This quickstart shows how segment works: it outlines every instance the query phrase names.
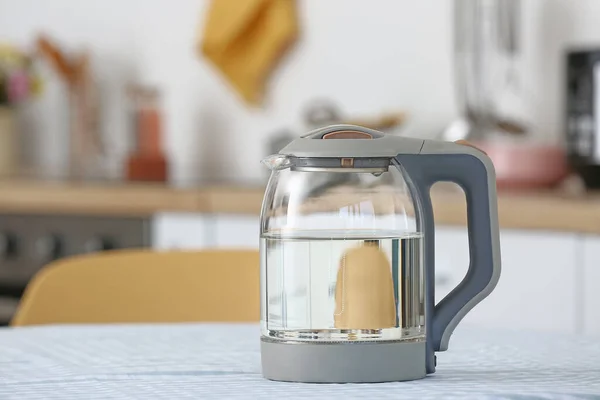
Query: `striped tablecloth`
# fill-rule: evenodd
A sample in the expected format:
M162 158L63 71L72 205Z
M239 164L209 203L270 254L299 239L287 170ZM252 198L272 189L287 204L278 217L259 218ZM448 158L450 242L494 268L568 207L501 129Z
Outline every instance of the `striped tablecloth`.
M54 326L0 329L0 399L225 399L242 398L246 399L363 398L381 399L472 398L600 398L600 339L548 334L473 329L459 325L451 341L449 351L438 354L438 371L423 380L380 384L298 384L267 381L260 376L259 329L254 325L167 324L159 325Z

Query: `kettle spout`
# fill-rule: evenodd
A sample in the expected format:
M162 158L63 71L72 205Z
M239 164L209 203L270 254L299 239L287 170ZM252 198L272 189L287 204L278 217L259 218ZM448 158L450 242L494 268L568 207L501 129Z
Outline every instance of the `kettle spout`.
M292 164L291 160L288 156L277 154L271 155L263 159L261 162L269 168L270 170L275 171L281 170L289 168Z

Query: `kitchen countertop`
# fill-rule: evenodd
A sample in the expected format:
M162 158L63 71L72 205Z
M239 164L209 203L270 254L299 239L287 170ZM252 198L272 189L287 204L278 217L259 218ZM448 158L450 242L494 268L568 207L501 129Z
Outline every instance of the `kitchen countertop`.
M237 185L211 185L190 189L180 189L158 184L128 183L93 183L81 184L53 182L17 181L0 181L0 213L109 215L114 216L146 216L161 212L213 213L259 215L264 188L260 186L248 187ZM600 234L600 193L583 194L560 191L541 192L500 192L498 198L500 228L564 231ZM433 200L436 223L450 225L464 225L466 220L464 195L460 191L443 189L434 191Z

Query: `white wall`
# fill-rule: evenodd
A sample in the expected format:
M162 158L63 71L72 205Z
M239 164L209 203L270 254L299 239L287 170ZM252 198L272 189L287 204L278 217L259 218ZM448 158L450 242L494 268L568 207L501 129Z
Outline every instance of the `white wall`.
M294 126L301 130L301 112L308 100L317 96L326 96L337 101L344 111L366 115L405 108L413 116L406 130L410 135L432 137L457 114L453 102L451 51L451 2L446 0L413 1L407 0L299 0L302 33L298 44L279 67L271 80L266 105L260 109L248 109L226 85L221 77L195 51L198 29L208 2L204 0L115 0L93 1L67 0L0 0L0 38L30 46L35 32L45 31L70 48L87 45L95 52L94 64L103 87L105 127L117 163L124 153L127 121L123 108L125 101L121 86L133 78L159 85L165 94L167 148L173 165L172 176L174 182L181 184L217 179L256 180L264 176L258 159L266 153L266 139L277 129ZM551 139L561 137L561 50L564 44L600 41L600 2L592 0L526 0L526 60L530 73L525 79L536 105L535 110L540 127L536 134ZM54 80L48 83L46 95L30 112L37 116L36 154L43 166L64 163L64 138L66 134L65 101L61 84Z

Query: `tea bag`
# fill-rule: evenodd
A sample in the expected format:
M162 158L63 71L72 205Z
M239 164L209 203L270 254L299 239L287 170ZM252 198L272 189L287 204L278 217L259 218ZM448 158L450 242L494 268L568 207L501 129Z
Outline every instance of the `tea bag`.
M338 271L335 293L334 327L340 329L378 329L396 327L396 311L393 280L391 272L391 266L385 253L379 249L378 242L373 243L365 242L363 245L347 250L342 257Z

